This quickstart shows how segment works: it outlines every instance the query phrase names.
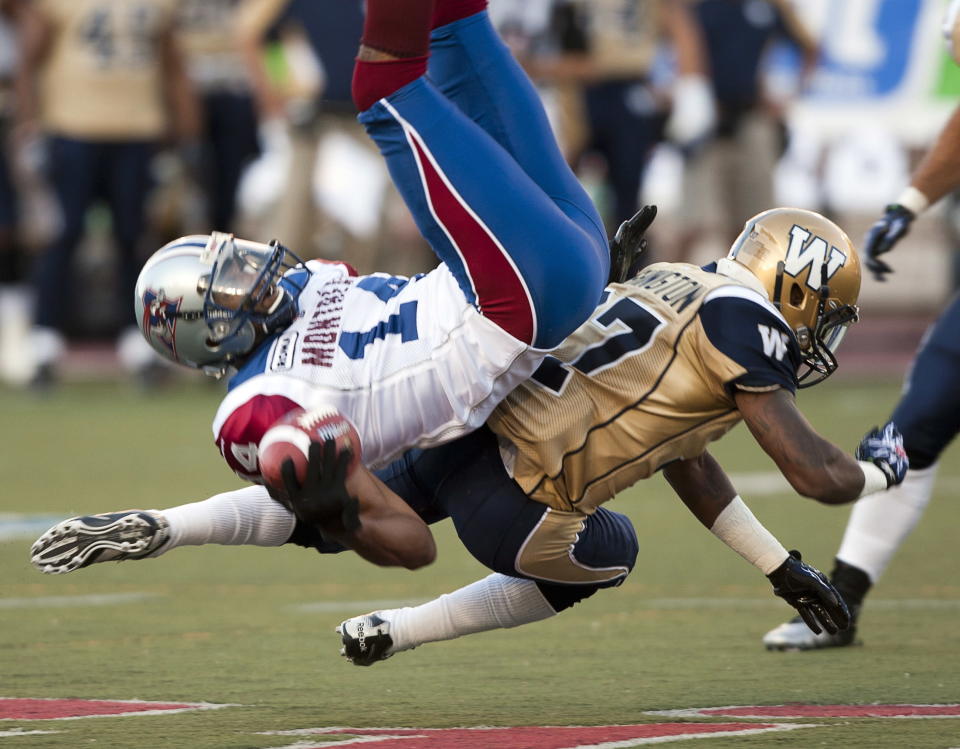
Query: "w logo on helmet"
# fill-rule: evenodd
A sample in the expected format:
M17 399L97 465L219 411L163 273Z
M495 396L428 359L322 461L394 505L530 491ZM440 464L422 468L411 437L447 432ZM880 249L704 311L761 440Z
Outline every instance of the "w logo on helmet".
M796 278L808 267L810 271L806 278L806 285L813 290L818 290L822 283L826 283L846 262L847 256L837 247L829 245L827 241L798 225L791 227L789 245L784 261L784 272ZM826 278L822 278L819 269L823 268L826 262Z
M141 324L143 333L148 340L158 342L169 350L174 360L178 360L175 341L175 331L179 310L184 297L179 297L175 299L166 299L162 291L158 292L148 289L143 293L143 317Z

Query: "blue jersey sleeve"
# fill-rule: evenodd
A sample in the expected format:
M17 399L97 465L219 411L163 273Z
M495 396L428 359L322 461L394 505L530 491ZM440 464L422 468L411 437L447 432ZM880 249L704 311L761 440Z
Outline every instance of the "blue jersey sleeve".
M746 370L743 375L725 384L730 389L763 390L781 387L793 393L797 386L796 372L802 360L796 338L784 321L769 304L754 299L751 294L709 296L699 313L702 325L711 344Z

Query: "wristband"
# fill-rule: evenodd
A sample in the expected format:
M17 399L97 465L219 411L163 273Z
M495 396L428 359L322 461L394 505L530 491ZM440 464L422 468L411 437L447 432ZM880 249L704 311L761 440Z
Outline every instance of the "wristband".
M768 575L778 568L789 556L784 546L760 523L737 494L718 516L710 529L718 538L765 574Z
M888 475L874 463L867 461L857 461L864 474L864 486L858 498L886 490L889 485Z
M896 203L907 209L916 216L920 215L931 204L926 195L918 189L911 185L904 189L904 190L897 199Z

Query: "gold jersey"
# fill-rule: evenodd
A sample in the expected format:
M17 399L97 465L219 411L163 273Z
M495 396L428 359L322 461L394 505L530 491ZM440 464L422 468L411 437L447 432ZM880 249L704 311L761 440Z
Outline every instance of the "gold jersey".
M166 125L161 58L161 37L172 27L177 0L42 0L41 8L53 25L51 49L42 74L40 90L41 117L46 130L55 134L82 139L154 139L161 135Z
M247 69L240 53L237 39L240 27L240 19L258 7L271 7L277 4L272 0L180 0L177 29L178 40L186 56L188 70L191 80L202 90L226 89L237 92L246 92L249 88Z
M630 78L644 76L648 73L655 56L661 31L661 7L664 0L575 0L584 17L591 58L599 74L605 77L617 77Z
M731 278L690 264L660 263L649 266L628 283L610 285L594 315L553 352L530 380L511 392L487 423L502 440L515 480L531 498L559 510L590 512L625 488L649 476L671 460L693 458L740 421L732 390L794 389L800 350L786 322L765 296Z

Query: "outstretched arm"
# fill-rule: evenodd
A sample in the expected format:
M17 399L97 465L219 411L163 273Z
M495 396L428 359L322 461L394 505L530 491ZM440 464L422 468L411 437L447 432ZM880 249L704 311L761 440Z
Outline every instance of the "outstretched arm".
M665 477L693 514L727 545L763 572L773 586L774 593L795 608L813 632L820 634L823 628L832 634L849 626L849 612L840 595L819 570L802 562L800 552L788 552L780 543L756 518L736 493L725 473L713 457L706 452L694 459L674 462L664 468Z
M663 471L665 477L679 497L700 522L731 548L766 574L770 574L788 558L788 552L780 543L753 515L737 494L728 477L712 455L704 451L699 457L688 460L676 461L666 466Z
M960 185L960 106L953 113L941 131L933 146L929 149L912 174L910 182L911 186L920 191L931 205Z
M863 243L862 250L865 265L873 274L876 280L882 281L894 269L880 256L890 251L909 231L914 219L931 205L960 186L960 107L958 107L946 123L933 146L929 149L911 176L910 183L868 231Z
M870 487L874 491L886 488L886 480L878 484L874 480L869 487L865 486L868 477L862 464L819 435L800 412L792 394L782 388L769 392L754 392L738 391L735 396L737 406L753 436L764 450L773 460L794 489L800 494L827 504L841 504L855 500Z

